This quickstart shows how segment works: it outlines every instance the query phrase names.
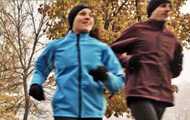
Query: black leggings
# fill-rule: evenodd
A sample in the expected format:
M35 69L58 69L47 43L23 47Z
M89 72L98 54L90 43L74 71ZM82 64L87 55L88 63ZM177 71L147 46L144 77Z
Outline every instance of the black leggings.
M61 117L54 117L54 120L104 120L101 118L75 118Z
M132 114L135 119L136 120L161 120L163 114L166 108L166 106L163 102L159 102L147 99L137 99L139 100L135 99L137 100L130 100L129 105L128 105L131 110Z

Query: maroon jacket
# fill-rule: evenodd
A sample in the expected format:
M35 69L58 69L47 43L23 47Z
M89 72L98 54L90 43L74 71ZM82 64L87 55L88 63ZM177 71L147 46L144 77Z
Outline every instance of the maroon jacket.
M127 98L135 97L139 97L146 98L158 101L167 103L168 106L173 106L173 92L171 83L171 79L178 76L182 69L182 58L183 56L182 51L182 47L173 34L168 30L164 27L164 23L153 20L149 20L144 22L138 23L134 25L125 31L118 40L112 44L113 51L117 54L121 54L126 52L129 57L138 56L140 57L140 62L141 66L137 72L133 72L127 73L127 79L126 88ZM128 64L130 59L128 58L122 59L123 63ZM127 65L124 66L127 67Z

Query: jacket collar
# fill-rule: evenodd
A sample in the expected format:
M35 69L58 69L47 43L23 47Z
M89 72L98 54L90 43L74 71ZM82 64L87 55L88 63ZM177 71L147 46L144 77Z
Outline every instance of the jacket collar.
M152 19L149 19L149 21L148 19L146 23L151 26L151 27L159 30L163 30L165 27L165 21L160 21Z
M87 33L83 33L77 34L74 32L70 30L66 36L66 37L70 39L75 39L73 40L77 39L77 35L81 36L79 37L83 39L81 40L87 40L85 39L89 37L89 33L85 32Z

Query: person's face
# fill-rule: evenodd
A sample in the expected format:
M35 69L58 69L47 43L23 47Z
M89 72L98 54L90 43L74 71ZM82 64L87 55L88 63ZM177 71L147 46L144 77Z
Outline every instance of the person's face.
M158 20L161 21L166 21L170 13L171 9L171 4L169 3L162 3L164 4L160 4L152 13L150 17L152 19Z
M76 16L73 23L73 31L77 33L86 32L90 32L92 29L94 25L94 18L92 14L92 11L90 9L86 8L84 9L83 9L80 11L79 12Z

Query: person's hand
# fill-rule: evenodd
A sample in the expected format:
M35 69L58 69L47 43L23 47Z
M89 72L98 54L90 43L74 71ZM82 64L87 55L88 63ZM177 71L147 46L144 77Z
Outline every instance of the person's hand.
M140 57L138 56L135 56L131 57L129 61L127 66L129 67L127 68L129 72L135 72L139 71L140 67L141 69Z
M29 91L29 95L33 97L34 98L39 101L44 100L45 100L44 92L42 86L38 84L32 84Z
M108 78L107 71L106 67L102 66L99 66L95 69L90 70L89 74L92 75L94 80L96 81L101 80L99 81L105 82Z
M179 91L179 89L177 85L172 85L172 91L178 93Z
M117 54L117 58L118 57L121 64L124 69L126 66L126 62L127 64L126 59L127 61L127 57L126 53L122 53L124 54Z

